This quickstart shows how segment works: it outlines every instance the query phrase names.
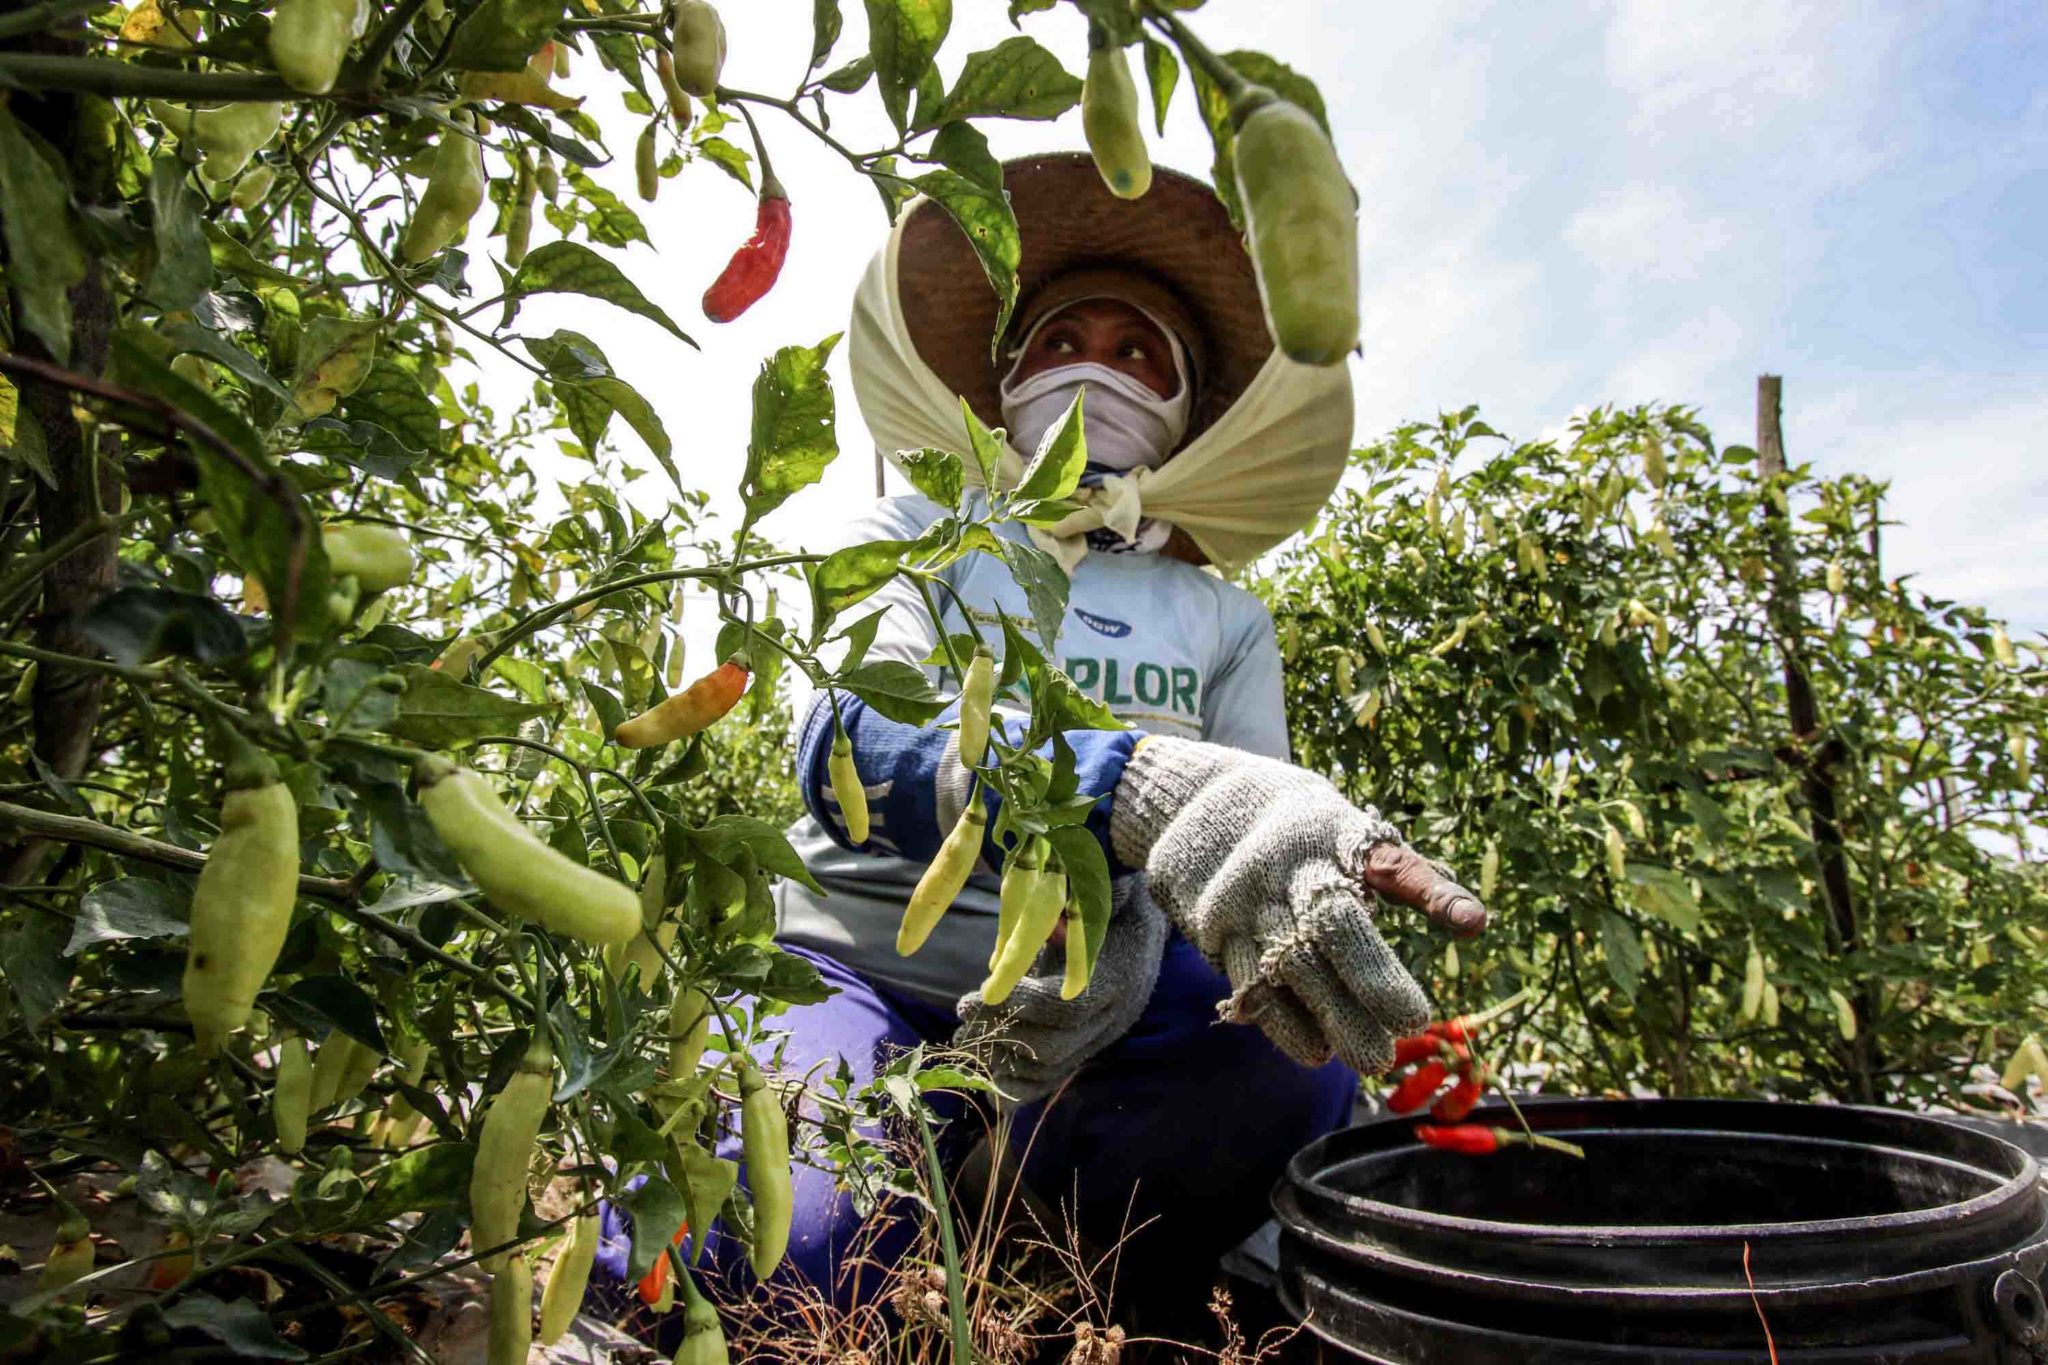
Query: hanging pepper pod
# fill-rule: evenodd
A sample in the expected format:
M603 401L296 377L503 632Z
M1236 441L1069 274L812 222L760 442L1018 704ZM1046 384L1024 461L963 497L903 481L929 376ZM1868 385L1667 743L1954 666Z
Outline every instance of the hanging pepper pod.
M961 692L958 736L960 759L969 768L979 767L986 756L994 688L994 657L985 645L977 644L964 678Z
M512 197L506 216L504 256L506 264L516 270L526 257L529 249L537 184L533 167L527 155L522 151Z
M1233 156L1239 202L1243 205L1250 250L1270 332L1283 353L1300 364L1339 365L1357 341L1359 329L1359 283L1356 198L1327 135L1312 114L1264 87L1243 83L1231 102L1230 119L1236 133Z
M1107 187L1120 199L1138 199L1151 187L1152 169L1139 116L1139 99L1124 47L1113 41L1104 25L1091 21L1089 28L1089 59L1081 99L1084 134L1093 160Z
M564 1335L580 1308L589 1280L600 1238L601 1217L593 1212L579 1217L573 1222L569 1245L555 1261L543 1290L538 1338L542 1346L551 1346Z
M693 108L690 97L677 81L673 59L667 50L657 50L655 63L658 80L667 99L670 113L678 132L686 131L693 119Z
M485 1365L525 1365L531 1352L533 1336L532 1321L532 1268L522 1255L514 1254L493 1275L490 1286L489 1325Z
M787 1119L776 1093L768 1087L752 1059L742 1054L739 1060L742 1150L755 1214L750 1263L757 1278L766 1280L780 1264L787 1249L793 1211L792 1177Z
M476 120L464 110L453 115L457 127L441 130L426 187L400 241L399 256L405 264L418 264L434 256L453 243L461 241L488 191L480 143L466 133L476 128Z
M907 956L918 951L940 918L959 897L980 857L987 823L987 813L976 792L970 789L966 806L931 863L926 867L906 907L896 943L898 953Z
M506 1251L493 1251L518 1237L520 1215L526 1203L526 1179L541 1125L549 1109L553 1089L552 1054L543 1030L537 1032L513 1075L484 1110L469 1187L472 1247L486 1271L500 1274L511 1258Z
M736 252L703 297L703 312L712 322L723 323L735 320L770 290L780 274L789 246L792 227L790 200L764 157L761 164L762 184L754 233Z
M282 947L297 894L299 866L298 808L289 788L281 782L275 764L237 735L229 735L234 756L227 770L219 833L193 891L183 993L185 1012L193 1025L195 1042L202 1057L216 1055L227 1037L244 1025Z
M312 1086L312 1064L307 1043L302 1035L293 1032L282 1040L274 1074L272 1101L272 1118L280 1150L290 1156L302 1151L306 1139Z
M1043 842L1034 836L1011 852L1005 864L1000 886L997 930L988 965L992 972L1023 919L1036 892L1036 885L1044 872Z
M1027 973L1059 921L1067 903L1068 880L1062 871L1049 865L1031 883L1028 897L1020 907L1019 918L981 989L985 1003L995 1005L1003 1002Z
M727 50L725 29L716 8L706 0L678 0L674 7L671 34L674 77L683 91L702 99L715 97Z
M644 748L662 745L700 732L728 713L747 689L749 671L736 661L728 661L661 703L621 724L613 735L614 742L625 748Z
M642 914L635 889L575 861L540 840L503 806L484 777L472 770L429 755L416 766L420 807L457 861L495 905L521 917L539 922L550 931L598 945L626 941L641 931Z
M716 1308L705 1298L695 1284L692 1276L685 1272L682 1276L681 1292L685 1303L684 1336L672 1360L672 1365L729 1365L728 1350Z
M637 141L635 157L636 189L639 197L646 202L653 202L657 197L659 189L657 130L658 124L650 119Z
M840 809L850 839L856 846L866 842L871 831L866 791L855 764L849 737L841 730L836 729L828 759L828 769L832 794Z
M1064 917L1064 947L1066 958L1061 993L1062 1000L1073 1000L1086 990L1093 969L1093 953L1079 899L1079 891L1069 881Z

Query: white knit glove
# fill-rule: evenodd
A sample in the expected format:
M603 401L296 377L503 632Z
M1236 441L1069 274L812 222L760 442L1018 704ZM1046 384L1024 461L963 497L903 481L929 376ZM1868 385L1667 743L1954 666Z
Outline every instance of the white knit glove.
M1214 744L1154 736L1141 744L1116 788L1111 822L1113 850L1124 864L1146 870L1151 895L1179 928L1229 979L1233 994L1218 1007L1223 1019L1257 1024L1280 1049L1304 1065L1318 1065L1334 1054L1362 1074L1382 1073L1393 1063L1393 1039L1420 1032L1430 1020L1427 998L1378 933L1371 916L1372 893L1381 893L1423 910L1433 922L1463 936L1480 931L1487 915L1475 896L1404 844L1398 832L1372 808L1355 809L1323 777L1292 765Z
M1086 988L1071 1001L1060 998L1065 968L1064 946L1048 946L1001 1006L987 1006L978 990L961 998L957 1010L964 1024L952 1041L973 1053L1005 1094L1023 1103L1043 1097L1101 1050L1130 1029L1147 1004L1157 980L1170 927L1164 914L1146 893L1142 876L1125 876L1113 883L1112 916Z

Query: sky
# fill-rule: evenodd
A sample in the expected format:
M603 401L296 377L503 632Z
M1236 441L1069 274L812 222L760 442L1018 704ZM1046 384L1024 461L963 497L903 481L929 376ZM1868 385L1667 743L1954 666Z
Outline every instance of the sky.
M1774 6L1611 0L1565 5L1211 0L1189 20L1214 49L1259 48L1291 64L1320 85L1341 157L1360 192L1364 346L1352 365L1361 444L1401 423L1477 402L1489 423L1518 440L1558 434L1573 414L1602 403L1679 402L1695 406L1722 443L1753 443L1755 376L1783 374L1787 454L1828 474L1859 472L1892 482L1886 571L1915 574L1923 591L1982 604L2029 632L2048 630L2048 7L2037 0L1806 0ZM764 356L844 329L859 274L888 228L870 185L801 129L768 110L761 126L793 204L794 243L776 291L731 325L704 320L700 294L753 223L748 192L709 165L692 165L640 211L659 250L636 246L615 259L705 349L689 350L652 324L586 300L535 300L520 313L520 331L585 330L663 415L686 479L731 509L747 442L747 388ZM873 452L850 394L843 348L833 363L842 458L762 528L786 547L823 548L873 493ZM784 94L801 78L810 33L808 0L727 3L727 86ZM585 57L561 88L583 94L622 158L599 178L629 196L631 147L643 121L619 108L615 78ZM1014 33L1000 0L958 0L941 70ZM1077 110L1057 121L984 124L999 157L1084 146ZM1184 78L1154 161L1206 175L1211 155ZM893 142L871 90L833 102L833 134L856 148ZM1085 63L1085 21L1066 5L1022 25L1078 74ZM863 6L849 2L833 66L865 50ZM657 509L668 485L658 473L632 485L634 503ZM480 226L469 243L481 292L494 290ZM494 391L523 390L522 373L487 366ZM635 463L653 466L621 423L616 440Z

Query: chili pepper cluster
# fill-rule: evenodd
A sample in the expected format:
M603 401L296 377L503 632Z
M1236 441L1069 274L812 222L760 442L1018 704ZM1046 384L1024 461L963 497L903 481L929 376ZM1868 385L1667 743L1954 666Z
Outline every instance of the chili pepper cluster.
M1472 1055L1470 1038L1474 1023L1469 1015L1431 1024L1425 1033L1396 1041L1395 1067L1414 1067L1395 1087L1386 1100L1389 1111L1398 1114L1412 1113L1429 1103L1431 1116L1445 1123L1455 1123L1465 1118L1477 1104L1492 1076L1485 1063ZM1447 1080L1452 1081L1450 1089L1438 1095Z

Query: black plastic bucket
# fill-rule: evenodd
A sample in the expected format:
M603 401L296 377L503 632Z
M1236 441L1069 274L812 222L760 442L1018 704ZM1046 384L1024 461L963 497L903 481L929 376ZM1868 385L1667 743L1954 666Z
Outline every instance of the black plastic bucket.
M2048 1363L2043 1277L2048 1261L2048 1199L2035 1158L2004 1140L1927 1117L1852 1107L1736 1100L1560 1101L1524 1108L1534 1128L1583 1146L1586 1159L1523 1146L1472 1158L1420 1146L1407 1119L1378 1121L1327 1136L1298 1153L1273 1195L1281 1231L1280 1288L1285 1306L1319 1338L1325 1358L1399 1365L1579 1365L1583 1362L1767 1361L1765 1320L1781 1361ZM1503 1109L1487 1107L1474 1120L1512 1126Z

